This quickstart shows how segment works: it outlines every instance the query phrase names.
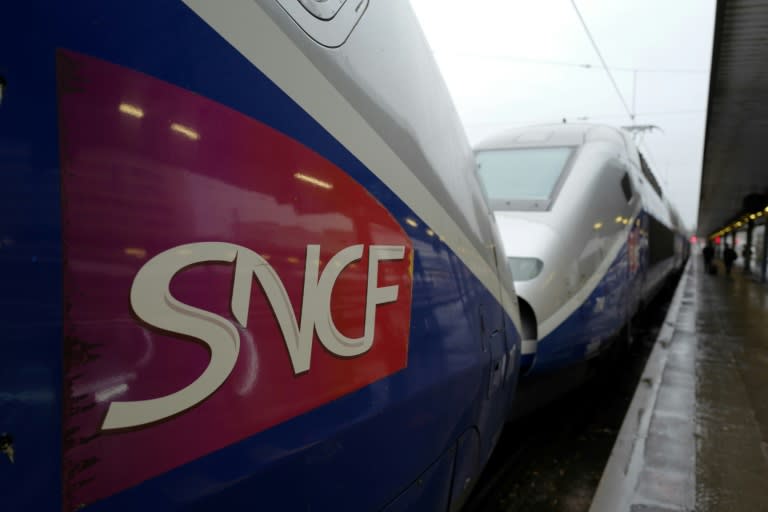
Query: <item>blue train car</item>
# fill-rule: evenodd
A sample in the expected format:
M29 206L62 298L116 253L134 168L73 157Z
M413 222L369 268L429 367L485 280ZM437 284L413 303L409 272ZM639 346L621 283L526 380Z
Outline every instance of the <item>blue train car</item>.
M474 157L408 1L234 0L225 4L201 0L62 3L32 0L6 7L0 21L0 258L2 353L0 360L0 498L3 510L124 511L147 510L446 510L459 508L493 448L512 402L520 356L519 313L512 279L505 262L495 222L474 172Z

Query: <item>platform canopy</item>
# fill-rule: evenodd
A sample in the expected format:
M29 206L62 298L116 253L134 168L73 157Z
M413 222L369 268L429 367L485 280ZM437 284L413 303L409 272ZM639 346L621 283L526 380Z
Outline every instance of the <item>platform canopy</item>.
M768 192L768 0L718 0L716 15L702 179L697 234L707 236L739 218L765 206Z

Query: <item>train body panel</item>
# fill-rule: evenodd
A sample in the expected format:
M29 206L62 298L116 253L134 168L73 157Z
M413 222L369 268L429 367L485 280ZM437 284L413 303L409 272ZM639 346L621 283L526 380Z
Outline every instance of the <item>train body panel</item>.
M670 204L661 198L660 189L628 134L607 126L578 124L529 127L500 134L475 146L480 174L496 214L521 305L523 333L523 364L529 374L551 371L588 360L608 346L641 305L647 302L673 270L682 268L684 246ZM508 179L517 189L509 188L510 193L523 192L524 197L504 196Z
M472 171L472 154L407 1L359 3L360 12L343 12L328 25L299 15L300 2L242 0L223 8L207 3L83 3L76 8L29 1L0 22L2 47L11 48L0 68L9 85L0 105L3 312L5 354L0 363L0 430L14 435L15 464L0 463L0 493L9 509L188 510L273 508L301 510L443 509L460 504L491 452L511 402L519 361L519 315L509 269L495 267L501 245L494 220ZM403 76L421 82L403 89Z

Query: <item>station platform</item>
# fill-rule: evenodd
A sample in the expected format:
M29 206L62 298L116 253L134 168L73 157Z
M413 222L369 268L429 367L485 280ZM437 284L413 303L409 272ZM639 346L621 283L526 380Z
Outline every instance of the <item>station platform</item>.
M701 256L697 254L691 258L679 283L665 320L625 418L593 499L590 512L768 511L768 314L768 287L735 268L731 276L725 276L721 265L718 275L705 274Z

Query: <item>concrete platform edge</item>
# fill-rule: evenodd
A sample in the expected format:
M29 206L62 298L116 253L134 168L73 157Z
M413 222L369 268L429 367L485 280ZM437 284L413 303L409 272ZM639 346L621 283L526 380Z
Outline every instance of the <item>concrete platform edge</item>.
M630 511L644 463L645 445L669 353L668 348L675 330L675 321L678 315L687 281L691 278L689 272L692 262L689 260L680 278L663 324L647 362L607 463L590 507L590 512L609 512ZM681 503L690 503L694 501L695 483L687 491L690 495L680 497Z

